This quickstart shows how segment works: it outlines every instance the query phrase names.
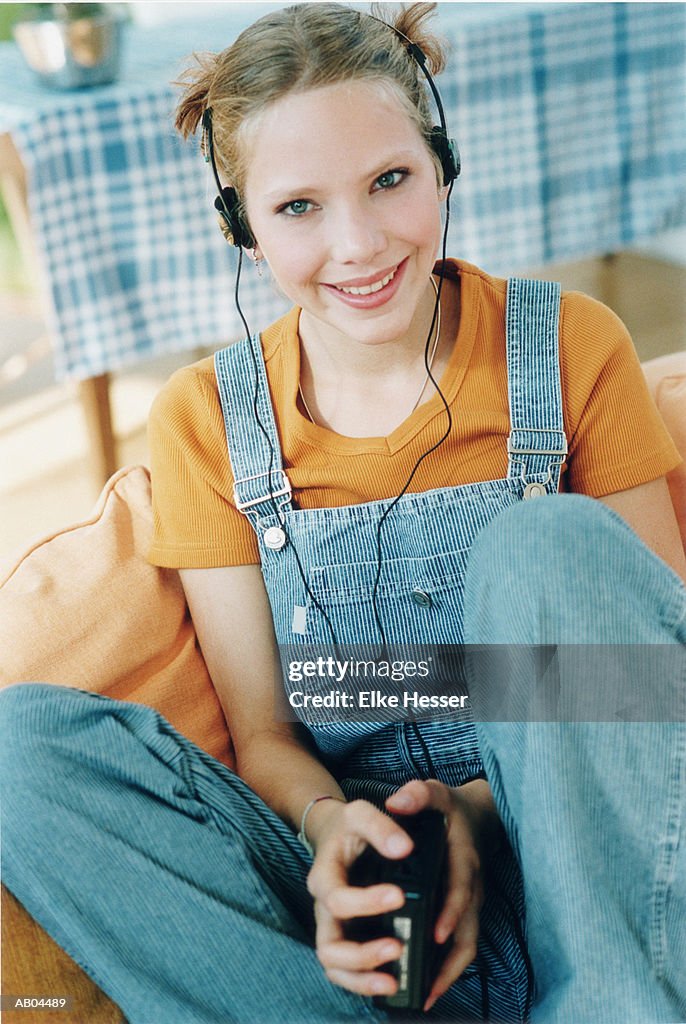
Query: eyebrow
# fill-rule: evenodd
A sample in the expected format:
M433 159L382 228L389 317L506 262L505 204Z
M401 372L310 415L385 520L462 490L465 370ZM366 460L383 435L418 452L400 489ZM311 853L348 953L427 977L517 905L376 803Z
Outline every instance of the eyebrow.
M416 159L417 155L417 149L393 150L388 159L378 163L366 173L361 176L361 180L365 181L374 179L390 169ZM318 193L327 189L316 185L304 185L300 183L291 185L287 182L263 194L263 198L269 201L276 201L288 196L304 196Z

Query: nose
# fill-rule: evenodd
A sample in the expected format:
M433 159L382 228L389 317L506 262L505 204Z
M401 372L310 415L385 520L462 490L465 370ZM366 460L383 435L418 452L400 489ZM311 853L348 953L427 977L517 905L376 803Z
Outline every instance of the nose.
M387 248L387 235L381 222L367 204L345 203L337 212L332 224L332 255L335 261L341 264L349 263L363 265L373 262L375 258Z

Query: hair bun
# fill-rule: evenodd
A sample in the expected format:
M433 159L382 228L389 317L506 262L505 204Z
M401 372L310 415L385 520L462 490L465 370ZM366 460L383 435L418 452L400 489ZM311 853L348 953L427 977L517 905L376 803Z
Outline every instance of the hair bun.
M426 23L436 12L438 4L434 2L416 2L418 3L402 4L397 12L389 12L389 4L372 3L371 13L421 48L426 58L427 68L432 75L437 75L445 68L447 60L446 48L439 39L427 30Z
M208 94L215 77L219 55L214 53L192 53L195 65L185 69L172 84L184 87L185 91L177 107L175 121L175 127L181 134L184 139L194 133L200 123L208 103Z

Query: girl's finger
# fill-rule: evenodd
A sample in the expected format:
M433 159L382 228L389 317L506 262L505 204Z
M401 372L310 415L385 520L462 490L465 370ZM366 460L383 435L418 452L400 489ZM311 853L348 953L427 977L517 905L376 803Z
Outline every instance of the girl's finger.
M475 900L479 908L482 900L482 885L480 873L480 862L476 851L472 848L451 850L449 865L447 891L443 905L436 921L434 934L437 942L442 943L457 930L462 917L468 910Z
M342 920L347 920L351 918L375 915L402 907L405 901L404 891L398 885L384 884L365 887L342 886L331 891L322 901L330 913L335 917Z
M390 974L374 971L363 973L335 969L325 971L330 981L360 995L370 996L393 995L397 991L398 983Z
M398 959L402 952L402 946L398 940L388 937L364 943L349 941L324 942L317 945L317 957L327 971L335 970L361 972L369 971Z
M436 1001L456 981L477 955L477 942L479 931L479 910L475 901L463 915L452 941L452 947L443 962L424 1006L425 1013Z
M341 923L336 919L320 901L315 901L314 908L314 912L316 927L316 941L317 947L339 941L344 937Z
M391 813L408 814L413 814L430 807L445 813L450 811L451 800L449 788L436 780L411 780L389 796L386 800L386 806Z

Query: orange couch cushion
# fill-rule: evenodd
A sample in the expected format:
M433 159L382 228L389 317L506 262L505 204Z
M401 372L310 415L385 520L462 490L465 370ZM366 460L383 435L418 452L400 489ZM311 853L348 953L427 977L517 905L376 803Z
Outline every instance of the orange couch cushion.
M669 473L667 477L671 496L679 524L683 545L686 550L686 352L679 352L651 360L643 364L644 373L658 408L685 462Z
M0 584L0 686L29 681L63 684L155 707L183 734L225 764L234 765L230 739L224 716L200 651L177 571L154 568L145 560L152 532L151 490L148 470L137 465L120 470L107 484L90 519L46 538L26 552Z

